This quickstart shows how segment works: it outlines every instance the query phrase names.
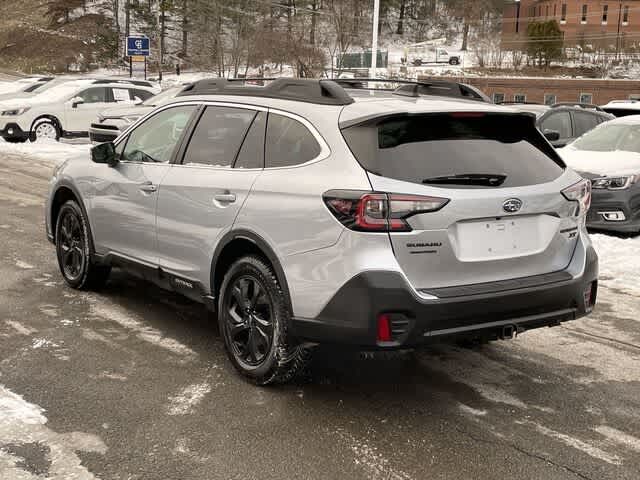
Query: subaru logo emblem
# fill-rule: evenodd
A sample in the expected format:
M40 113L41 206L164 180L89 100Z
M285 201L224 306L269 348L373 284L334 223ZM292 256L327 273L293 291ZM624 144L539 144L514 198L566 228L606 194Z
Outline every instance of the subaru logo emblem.
M522 206L523 202L519 199L515 198L512 198L507 200L503 203L502 207L504 211L510 213L514 213L520 210Z

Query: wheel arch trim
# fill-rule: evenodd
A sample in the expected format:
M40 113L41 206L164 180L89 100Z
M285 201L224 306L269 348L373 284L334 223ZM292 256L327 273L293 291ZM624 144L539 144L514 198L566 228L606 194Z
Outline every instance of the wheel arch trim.
M215 296L216 267L220 259L220 256L226 246L235 240L245 240L254 244L267 258L273 267L278 281L286 297L286 301L292 312L291 297L285 273L279 258L273 249L265 239L258 234L250 230L244 229L236 229L228 232L222 237L215 248L211 264L210 283L211 294Z
M78 204L87 221L89 232L90 248L93 253L95 250L95 243L93 237L93 232L91 224L91 219L85 206L83 198L79 191L73 183L67 180L61 179L56 185L51 197L48 214L50 219L52 240L55 244L55 234L56 226L53 211L55 204L54 200L62 188L65 188L71 191L75 197Z

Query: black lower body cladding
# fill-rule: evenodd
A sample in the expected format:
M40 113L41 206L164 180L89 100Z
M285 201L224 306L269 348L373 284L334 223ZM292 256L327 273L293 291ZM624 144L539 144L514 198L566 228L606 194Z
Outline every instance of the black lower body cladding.
M640 185L636 184L625 190L598 190L594 189L592 192L592 201L587 220L587 224L588 228L629 233L640 233ZM624 220L616 219L620 214L624 215Z
M561 322L582 317L591 311L597 292L598 258L593 248L589 247L586 253L586 265L582 276L575 278L566 271L557 276L541 275L538 282L534 276L506 287L504 282L495 282L495 290L490 283L478 286L476 294L469 290L461 296L447 296L431 299L417 297L401 275L395 272L375 271L365 272L354 277L343 286L315 319L293 318L293 332L299 338L313 342L343 344L367 348L399 348L416 346L448 337L495 336L505 329L516 332L547 326L557 325ZM380 344L377 340L377 322L380 314L388 314L393 341Z

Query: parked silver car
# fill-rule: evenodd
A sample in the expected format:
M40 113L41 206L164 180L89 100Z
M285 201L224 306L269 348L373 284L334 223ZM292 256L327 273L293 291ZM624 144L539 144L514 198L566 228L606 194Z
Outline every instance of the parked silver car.
M487 103L425 94L362 91L346 89L329 80L279 79L264 87L239 86L223 79L201 80L127 129L116 141L95 146L91 158L69 159L53 173L46 209L47 235L55 245L61 273L69 286L80 289L103 286L113 266L136 270L151 281L215 308L229 358L238 370L259 384L288 380L302 368L314 344L329 343L383 350L412 347L447 338L506 339L529 329L554 325L589 314L596 300L598 260L585 228L591 185L566 166L535 126L533 117Z
M640 114L615 119L599 126L558 152L568 165L592 181L592 204L587 220L587 226L591 228L628 233L640 233Z

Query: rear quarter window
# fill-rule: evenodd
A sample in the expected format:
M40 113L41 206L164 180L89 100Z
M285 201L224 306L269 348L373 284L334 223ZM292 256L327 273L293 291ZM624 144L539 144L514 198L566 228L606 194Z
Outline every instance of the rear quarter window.
M270 113L268 117L266 134L265 155L265 168L293 166L303 164L316 158L321 152L321 148L314 136L307 128L304 124L292 118L278 114Z
M343 130L343 136L359 163L369 172L389 178L422 184L433 178L455 175L498 175L505 178L497 187L505 188L532 185L552 181L562 174L565 166L555 151L543 138L529 115L517 114L422 114L395 116L350 127ZM475 188L452 183L451 188Z

